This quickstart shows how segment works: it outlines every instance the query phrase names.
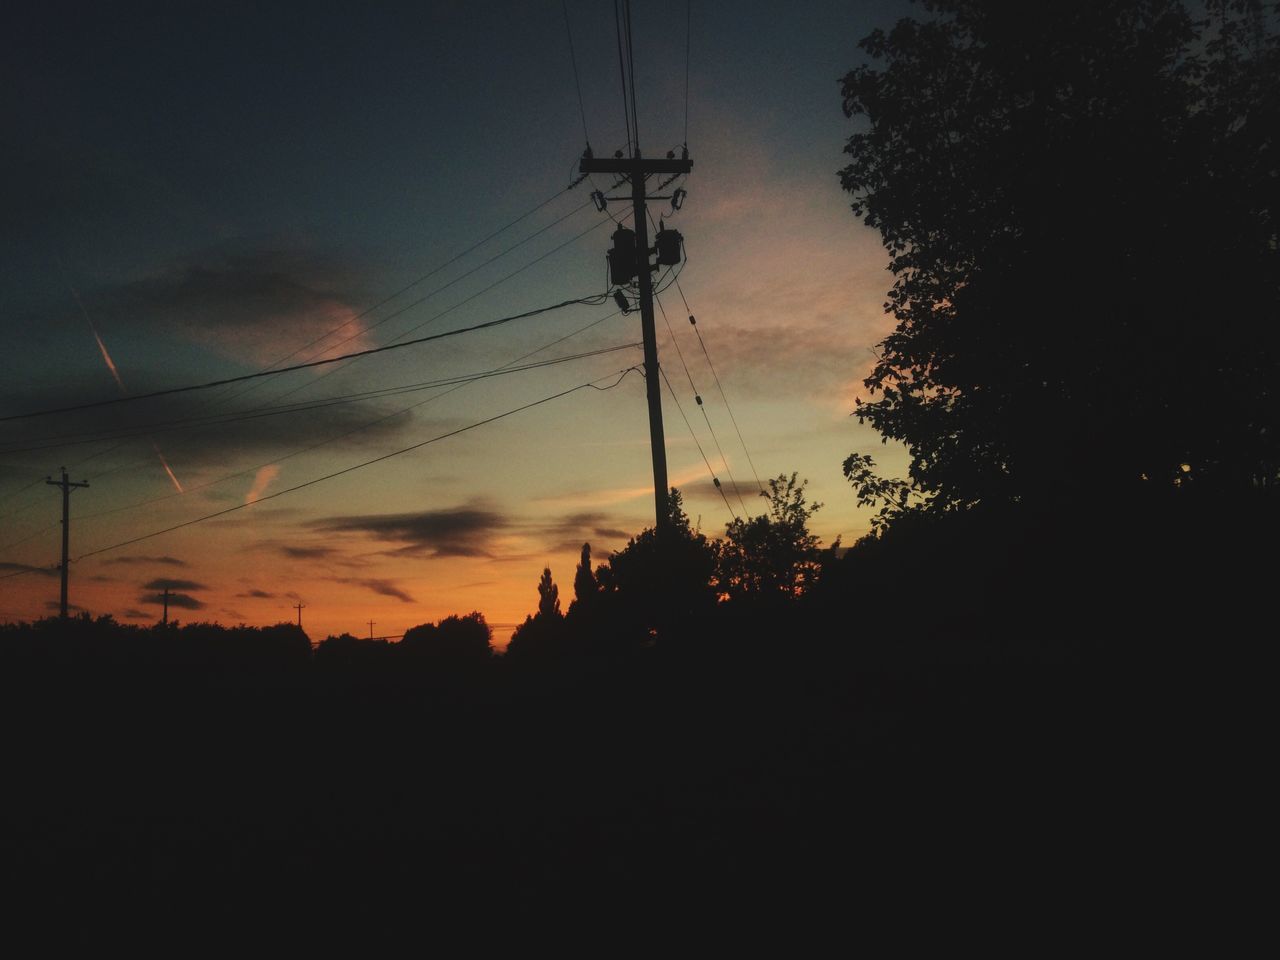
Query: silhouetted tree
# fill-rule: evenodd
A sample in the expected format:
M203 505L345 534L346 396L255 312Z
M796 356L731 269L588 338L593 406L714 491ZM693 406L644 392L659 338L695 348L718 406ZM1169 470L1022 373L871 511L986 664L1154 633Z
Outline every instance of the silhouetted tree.
M478 663L488 660L492 654L492 632L481 613L474 611L464 616L451 615L437 622L418 625L407 630L399 645L402 651L413 658L438 664Z
M318 666L344 672L354 670L366 670L383 666L385 659L389 653L389 645L387 640L358 638L348 633L337 635L330 635L318 644L314 653L315 661Z
M539 602L537 611L516 628L507 647L506 655L516 660L527 658L556 658L564 655L567 648L567 633L560 607L558 586L554 583L549 567L544 569L538 584Z
M1276 134L1280 126L1280 46L1274 14L1256 0L1210 0L1202 6L1167 0L1082 3L1077 0L924 0L931 17L875 31L859 44L877 65L860 66L843 77L843 110L866 121L844 148L852 160L840 173L856 215L880 230L896 279L888 298L897 327L884 341L865 386L878 398L857 407L858 417L909 448L909 483L924 496L913 507L931 512L1065 494L1113 497L1180 484L1240 489L1274 482L1280 473L1280 323L1280 251L1277 246ZM899 491L887 491L895 513L906 503ZM846 462L846 473L859 473L867 464Z
M572 614L575 605L588 604L596 599L600 588L592 569L590 543L583 543L580 561L575 573L574 586L575 599L569 608Z
M611 628L619 633L635 633L643 637L683 632L693 627L714 609L717 597L714 583L719 545L693 529L682 507L682 496L676 488L671 488L668 503L670 514L670 537L660 539L655 528L647 528L610 556L607 573L598 571L598 579L608 600Z
M821 556L820 541L807 527L810 519L823 504L807 502L805 490L809 481L797 482L797 473L788 476L783 474L768 481L768 491L761 491L760 496L768 500L768 511L760 516L736 518L726 526L726 539L720 549L717 578L719 588L733 600L775 600L796 598L812 588L819 577Z
M549 567L544 569L538 585L539 603L537 614L552 621L558 619L562 616L560 605L558 586L554 583Z

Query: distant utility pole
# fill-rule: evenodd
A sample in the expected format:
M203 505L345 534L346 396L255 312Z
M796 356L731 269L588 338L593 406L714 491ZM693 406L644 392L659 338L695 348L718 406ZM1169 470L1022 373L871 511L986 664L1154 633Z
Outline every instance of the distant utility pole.
M656 529L660 537L667 535L670 525L667 470L661 405L660 378L653 307L653 287L649 255L656 252L660 264L671 261L664 254L663 243L651 251L648 241L646 200L663 198L646 196L647 177L666 174L670 178L691 172L692 164L686 148L678 159L670 152L665 159L643 159L638 144L632 156L624 158L619 150L613 158L593 158L589 148L582 156L578 172L585 175L597 173L618 175L631 183L634 215L634 252L626 250L633 232L621 227L614 235L615 246L611 258L611 278L614 283L626 283L632 267L638 284L655 492ZM676 233L676 262L679 263L679 242ZM600 209L607 198L597 194Z
M68 577L69 555L69 499L71 490L75 488L86 488L90 485L86 482L70 482L65 466L60 468L62 477L56 481L50 477L46 477L46 484L62 488L62 548L60 604L60 617L64 619L68 618Z
M374 639L373 632L373 628L376 621L369 620L368 623L370 630L369 639L372 640Z
M167 626L168 618L168 610L169 604L170 588L165 587L163 593L163 614L162 625Z
M301 612L305 605L300 602L293 608L297 610L297 624L300 630L302 627L302 619Z

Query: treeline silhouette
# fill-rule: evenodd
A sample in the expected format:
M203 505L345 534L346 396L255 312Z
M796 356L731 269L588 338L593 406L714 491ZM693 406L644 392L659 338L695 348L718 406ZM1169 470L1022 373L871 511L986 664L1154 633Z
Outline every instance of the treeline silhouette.
M559 924L566 909L615 924L634 923L661 892L673 923L729 922L743 910L777 918L811 910L838 918L851 895L872 904L909 882L922 858L933 865L931 884L964 884L970 869L1007 876L1091 871L1092 890L1108 890L1114 878L1096 875L1124 822L1126 850L1162 896L1206 864L1199 851L1166 843L1186 807L1166 794L1169 772L1230 751L1215 735L1213 684L1186 681L1255 637L1270 589L1240 545L1275 536L1274 511L1244 502L1229 508L1181 489L1158 509L957 514L895 525L840 554L818 550L794 581L709 559L730 549L681 525L671 562L650 530L592 570L585 549L567 613L549 576L506 656L494 656L488 627L476 612L411 629L399 644L331 636L315 647L290 623L261 629L195 624L144 629L86 617L0 629L0 716L7 730L6 859L26 909L73 902L95 920L59 933L90 938L167 924L199 928L213 910L226 919L211 939L253 923L287 929L290 942L328 940L344 930L362 944L405 927L382 919L428 917L436 924ZM718 578L727 570L772 588L731 597ZM1004 905L1034 910L1042 893L999 887Z

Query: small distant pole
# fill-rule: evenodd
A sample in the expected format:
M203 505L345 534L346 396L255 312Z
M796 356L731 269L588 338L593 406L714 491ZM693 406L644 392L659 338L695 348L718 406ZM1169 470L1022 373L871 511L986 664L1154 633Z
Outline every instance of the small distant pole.
M163 614L162 625L167 626L168 620L168 610L169 604L170 588L165 587L163 593Z
M376 621L370 620L368 623L370 629L369 638L371 641L373 638L373 628Z
M302 627L302 617L301 612L305 605L300 602L293 608L297 610L297 624L300 630Z
M60 481L47 476L45 483L62 488L62 546L60 608L60 617L65 620L68 616L68 578L69 556L69 498L71 490L75 488L86 488L90 485L86 482L73 482L69 480L65 466L60 468L61 472Z

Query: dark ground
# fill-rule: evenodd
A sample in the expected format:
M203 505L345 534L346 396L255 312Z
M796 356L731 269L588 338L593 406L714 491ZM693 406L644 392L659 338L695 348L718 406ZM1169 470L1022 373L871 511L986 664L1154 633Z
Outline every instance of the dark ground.
M622 655L545 667L497 663L444 675L325 669L315 662L252 673L95 656L10 660L2 676L4 857L11 938L33 924L42 942L160 944L162 948L459 943L476 950L503 941L614 953L647 943L665 951L776 943L789 951L867 944L887 927L900 950L920 936L963 945L1148 949L1158 941L1219 949L1238 936L1263 896L1244 865L1264 866L1259 816L1269 760L1259 650L1271 635L1270 568L1246 547L1175 575L1120 577L1124 557L1088 568L1088 602L1069 579L1036 577L1001 581L978 606L928 618L896 607L859 625L811 620L791 630L761 622L753 636L695 636ZM995 596L1007 615L984 626Z

